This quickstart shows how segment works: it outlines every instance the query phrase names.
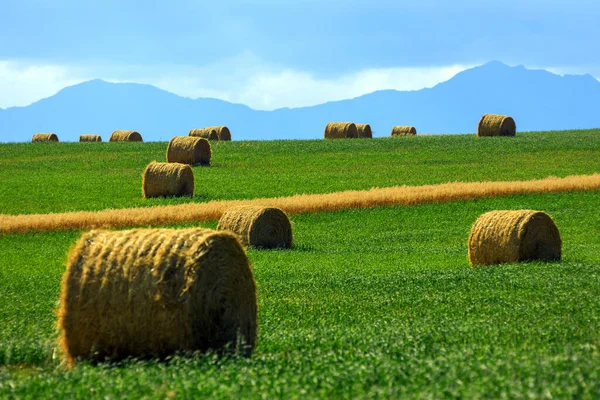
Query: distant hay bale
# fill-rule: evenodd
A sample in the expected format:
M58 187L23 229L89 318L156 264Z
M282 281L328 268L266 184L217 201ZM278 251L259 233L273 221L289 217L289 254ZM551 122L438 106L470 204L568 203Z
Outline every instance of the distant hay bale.
M478 129L477 136L516 136L516 124L513 118L507 116L492 114L483 115L478 124Z
M100 135L92 134L81 134L79 138L79 142L102 142L102 139Z
M256 206L238 206L230 209L224 212L218 223L217 230L229 230L239 235L243 244L261 248L291 248L293 240L291 224L286 214L280 208L275 208Z
M394 126L391 132L391 136L412 136L417 135L417 131L415 127L413 126Z
M32 138L32 142L46 142L50 141L55 142L59 142L59 140L56 134L52 133L35 133Z
M186 164L176 163L165 163L151 162L146 168L143 174L142 190L144 198L156 197L179 196L193 196L194 190L194 175L190 166Z
M473 225L471 229L468 241L468 257L472 265L486 265L513 262L540 260L552 261L561 259L561 248L562 244L559 232L552 218L542 211L522 210L509 210L507 211L492 211L481 215Z
M324 133L324 138L327 139L352 138L357 138L359 133L355 124L351 122L331 122L326 125Z
M218 133L215 127L208 127L206 128L195 128L190 130L189 135L189 136L196 137L204 138L208 140L214 141L218 141L219 139Z
M372 138L372 132L371 128L369 124L356 124L357 130L357 137L360 138Z
M255 347L257 322L257 308L255 283L248 259L237 237L231 233L199 228L184 229L139 229L123 231L94 230L83 234L69 254L66 271L62 278L60 308L58 312L60 333L59 344L66 361L71 365L78 360L100 361L119 360L129 357L146 358L163 358L176 353L205 352L211 350L250 355Z
M180 163L194 165L210 165L211 155L211 146L207 139L198 137L182 136L176 136L171 139L167 148L166 155L167 163Z
M218 140L223 141L231 141L231 133L227 126L213 126L207 128L214 128L217 132L218 136Z
M115 130L111 135L109 141L112 142L120 142L124 141L127 142L137 142L137 141L141 142L143 141L142 137L139 133L135 131L125 130Z

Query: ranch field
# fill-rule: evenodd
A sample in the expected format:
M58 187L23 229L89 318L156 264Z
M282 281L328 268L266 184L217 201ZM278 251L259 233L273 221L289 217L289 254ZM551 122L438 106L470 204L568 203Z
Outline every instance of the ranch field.
M0 235L0 398L190 398L194 397L247 398L597 398L600 386L600 190L501 197L412 206L400 206L293 215L294 248L290 250L248 250L257 284L259 329L256 352L249 358L207 355L177 356L165 361L127 361L116 364L80 364L69 371L55 354L57 301L67 253L82 232L60 231ZM167 143L40 143L0 144L0 209L2 214L41 213L284 196L300 193L327 193L351 189L459 182L522 180L600 173L600 130L520 133L515 137L479 138L469 135L324 141L214 142L212 167L194 167L197 188L194 198L144 200L141 196L141 173L150 160L164 161ZM539 262L472 268L467 261L467 240L471 226L481 213L497 209L533 209L546 211L557 223L563 242L562 262ZM171 225L216 228L217 221Z

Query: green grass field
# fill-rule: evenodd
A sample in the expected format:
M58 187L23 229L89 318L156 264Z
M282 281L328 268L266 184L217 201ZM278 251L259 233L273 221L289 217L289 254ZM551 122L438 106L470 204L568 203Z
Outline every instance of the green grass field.
M259 330L257 349L250 359L207 356L177 356L165 362L132 360L115 365L81 365L65 371L53 355L57 335L55 311L67 252L81 233L70 231L0 236L0 397L36 398L49 397L106 398L135 397L164 398L172 397L333 398L375 397L430 398L484 397L495 398L596 398L600 388L600 191L531 195L407 207L395 207L294 215L294 250L248 251L258 286ZM214 146L214 167L194 168L199 192L191 201L288 195L395 185L487 180L525 179L600 172L600 131L519 134L516 138L479 139L467 136L338 141L242 142L220 143ZM43 212L173 203L181 200L142 201L140 193L141 172L148 161L164 157L165 143L84 145L61 143L0 145L1 206L4 213ZM563 261L554 263L511 264L473 269L468 265L466 242L471 224L481 214L491 209L543 209L554 218L563 238ZM217 222L201 224L214 229Z

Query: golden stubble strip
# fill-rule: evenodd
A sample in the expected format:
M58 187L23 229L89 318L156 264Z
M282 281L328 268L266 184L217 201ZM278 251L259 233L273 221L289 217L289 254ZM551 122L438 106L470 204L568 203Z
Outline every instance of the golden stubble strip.
M174 223L210 221L219 219L226 210L232 207L244 205L254 205L279 208L288 214L324 212L346 209L355 209L399 205L414 205L506 196L522 194L551 193L596 190L600 189L600 174L570 176L563 178L549 177L544 179L524 181L452 183L418 186L399 186L387 188L373 188L369 190L336 192L327 194L305 194L276 198L265 198L248 200L216 201L175 205L119 209L110 209L99 211L20 215L0 215L0 233L20 233L36 231L107 228L120 228L142 226L157 226Z

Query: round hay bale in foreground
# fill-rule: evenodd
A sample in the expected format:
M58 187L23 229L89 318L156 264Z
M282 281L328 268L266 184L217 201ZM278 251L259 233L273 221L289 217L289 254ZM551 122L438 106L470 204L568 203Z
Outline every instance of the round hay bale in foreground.
M552 218L542 211L525 210L490 211L480 216L472 226L468 241L468 255L471 265L486 265L513 262L540 260L551 261L560 260L562 243L559 232Z
M100 135L92 134L81 134L79 138L79 142L102 142L102 139Z
M218 133L216 129L213 127L209 127L205 128L195 128L190 130L189 135L189 136L196 137L204 138L208 140L214 141L218 141L219 139Z
M176 163L159 163L154 161L147 166L143 174L142 190L144 198L156 197L179 196L193 196L194 190L194 175L190 166L186 164Z
M59 140L56 134L52 133L35 133L32 138L32 142L46 142L50 141L55 142L59 142Z
M140 229L124 231L94 230L83 235L69 254L66 271L62 279L60 306L58 313L60 333L59 345L66 360L71 365L78 360L102 361L107 360L118 360L128 357L151 358L163 358L178 352L208 351L233 352L250 355L256 343L257 311L255 283L248 259L237 237L230 233L198 228L185 229Z
M176 136L171 139L167 148L166 155L167 163L180 163L194 165L210 165L211 155L211 146L207 139L198 137L182 136Z
M369 124L356 124L357 130L357 137L360 138L372 138L372 132L371 128Z
M244 245L262 248L291 248L293 243L291 223L287 216L281 209L275 208L256 206L239 206L227 210L222 216L219 221L217 230L229 230L239 235Z
M417 135L417 131L415 127L413 126L394 126L391 132L391 136L412 136Z
M109 141L112 142L119 142L123 141L128 142L141 142L143 141L142 137L139 133L135 131L125 130L115 130L111 135Z
M483 115L478 124L478 129L477 136L516 136L516 124L513 118L507 116L492 114Z
M324 138L327 139L352 138L357 138L359 133L355 124L351 122L331 122L326 125L324 133Z

